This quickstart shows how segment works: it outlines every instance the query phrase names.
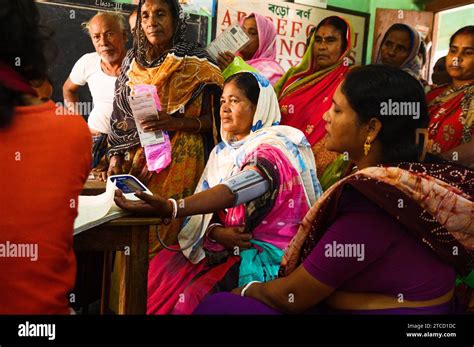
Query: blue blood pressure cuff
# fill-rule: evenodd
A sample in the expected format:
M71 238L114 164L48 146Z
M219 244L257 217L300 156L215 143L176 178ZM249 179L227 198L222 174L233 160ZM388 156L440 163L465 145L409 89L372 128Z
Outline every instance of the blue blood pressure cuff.
M249 170L244 170L229 178L225 180L222 184L228 187L232 193L236 198L234 206L249 202L261 196L267 192L270 186L269 181L256 171L251 169Z

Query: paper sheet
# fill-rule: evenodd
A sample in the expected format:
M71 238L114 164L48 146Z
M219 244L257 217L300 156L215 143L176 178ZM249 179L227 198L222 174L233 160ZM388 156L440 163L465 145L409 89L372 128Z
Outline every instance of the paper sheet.
M129 214L117 206L114 201L115 190L116 188L114 183L108 179L106 186L106 191L100 195L92 196L79 196L78 211L78 215L75 220L74 225L74 235L82 231L104 223L108 221Z

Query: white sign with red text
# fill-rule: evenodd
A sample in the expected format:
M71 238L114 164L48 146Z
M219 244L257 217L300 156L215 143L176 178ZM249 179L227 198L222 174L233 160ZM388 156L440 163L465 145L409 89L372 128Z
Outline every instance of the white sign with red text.
M242 18L251 13L257 13L263 15L271 20L274 24L277 31L277 60L286 71L289 67L297 65L301 61L306 49L306 40L309 33L321 20L329 16L338 15L347 19L351 24L355 34L350 59L350 64L361 64L363 56L364 33L366 18L362 16L355 15L319 8L304 5L278 1L246 0L247 1L229 0L219 0L218 5L217 17L216 36L226 29L231 25L238 23Z

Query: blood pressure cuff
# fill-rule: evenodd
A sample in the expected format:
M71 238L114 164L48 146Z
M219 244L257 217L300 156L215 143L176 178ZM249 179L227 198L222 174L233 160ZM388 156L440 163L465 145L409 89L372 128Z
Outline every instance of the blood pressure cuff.
M245 230L251 232L265 217L272 209L278 193L278 189L280 185L280 180L279 173L273 163L263 158L258 158L257 164L250 163L242 168L244 169L249 166L255 166L259 171L253 170L244 170L221 183L227 186L236 197L236 201L235 206L244 203L246 216L245 219ZM248 178L247 182L244 178Z
M248 170L244 170L225 180L222 184L228 187L232 193L235 197L234 205L237 206L243 203L249 202L261 196L269 190L269 184L268 180L255 170L250 169Z

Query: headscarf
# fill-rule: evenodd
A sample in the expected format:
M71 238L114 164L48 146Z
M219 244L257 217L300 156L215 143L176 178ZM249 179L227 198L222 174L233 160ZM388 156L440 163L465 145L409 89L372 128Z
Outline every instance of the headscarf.
M414 29L410 26L406 24L400 23L395 23L388 29L383 38L381 42L377 56L376 63L378 64L382 64L381 57L381 48L387 37L390 32L398 27L405 27L410 33L410 52L408 56L399 68L407 72L416 78L420 79L422 64L420 57L418 56L420 48L422 44L422 40L420 34Z
M133 49L129 50L122 64L121 72L117 80L114 98L114 108L111 118L111 132L108 138L110 146L108 153L109 157L116 154L123 155L126 151L140 143L133 116L128 99L131 93L130 73L135 63L142 74L148 74L148 69L155 74L151 78L160 79L160 83L155 84L171 83L171 74L184 71L187 63L189 76L185 79L174 79L174 90L181 93L179 97L169 101L168 105L162 105L164 111L172 114L199 95L206 86L213 85L221 87L223 80L218 68L215 63L205 50L197 44L188 42L184 39L186 31L186 15L177 0L167 0L176 21L176 28L173 38L173 47L152 61L147 61L146 54L149 44L141 25L141 7L146 0L140 0L138 10L136 31ZM166 76L162 74L156 74L158 68L166 64Z
M176 26L172 41L173 46L169 51L165 52L160 56L151 61L147 61L146 57L147 49L150 47L148 41L141 25L141 8L146 0L139 0L136 30L136 39L134 42L133 48L137 62L144 67L155 67L160 65L164 60L168 54L173 54L180 57L189 56L196 56L203 59L208 59L209 61L213 61L205 49L200 48L198 44L187 42L185 38L187 26L187 16L177 0L165 0L169 5L175 19L175 24Z
M335 16L337 17L345 22L347 26L346 38L347 46L335 64L322 70L316 71L314 70L313 61L313 54L312 49L315 39L315 35L312 36L302 60L297 66L290 68L275 86L275 91L279 100L303 86L315 84L330 73L338 69L343 73L348 70L348 66L344 66L345 57L346 58L350 56L353 39L353 32L352 27L349 21L343 17Z
M308 206L314 203L321 190L314 171L310 168L315 166L312 152L308 142L301 131L287 126L279 126L280 116L278 101L270 82L259 74L251 72L258 82L260 93L249 136L239 141L231 141L227 133L221 128L221 134L223 141L217 145L211 153L209 160L198 184L195 193L201 192L221 183L225 179L230 177L240 171L245 162L247 155L263 144L278 148L288 159L298 172L305 191ZM184 225L178 237L180 246L184 249L197 239L201 240L191 248L183 250L183 254L193 263L197 263L205 257L205 253L202 247L202 239L212 218L212 214L190 216L185 220Z
M276 61L276 42L277 32L272 22L265 17L257 13L252 13L241 19L239 24L243 26L245 20L251 17L255 18L257 27L259 42L259 46L257 50L254 54L251 59L247 60L246 63L252 66L268 79L273 85L284 73L283 68Z
M278 97L282 114L282 124L294 127L304 132L312 147L318 145L324 148L320 143L326 134L325 127L326 123L323 119L323 115L332 106L332 97L337 87L342 81L350 69L348 58L351 52L352 38L352 29L349 22L345 19L341 17L336 17L346 22L347 30L345 37L347 45L339 58L333 65L321 70L314 70L316 69L313 59L313 47L315 43L315 34L311 38L310 43L304 55L301 63L295 67L292 67L280 80L274 87ZM327 162L334 159L332 153L327 157L323 152L317 158L318 169L321 174Z
M446 262L453 266L463 276L468 274L474 267L474 223L472 218L474 190L474 171L464 167L447 164L401 163L396 166L385 167L381 166L365 168L341 180L329 188L308 211L296 235L287 249L282 261L280 275L285 276L290 274L311 252L331 224L336 220L338 203L344 188L348 185L354 188L394 218L394 222L401 223L406 229ZM404 208L400 209L393 201L404 201Z

